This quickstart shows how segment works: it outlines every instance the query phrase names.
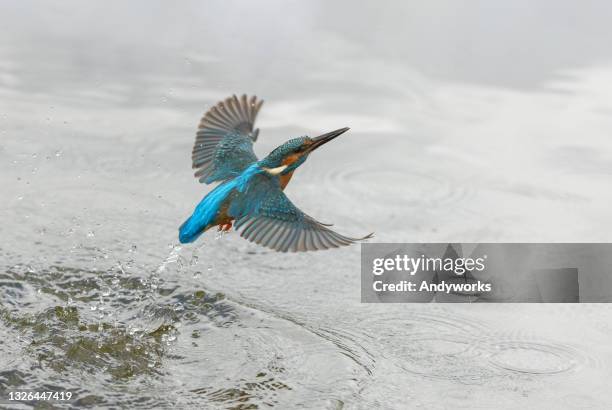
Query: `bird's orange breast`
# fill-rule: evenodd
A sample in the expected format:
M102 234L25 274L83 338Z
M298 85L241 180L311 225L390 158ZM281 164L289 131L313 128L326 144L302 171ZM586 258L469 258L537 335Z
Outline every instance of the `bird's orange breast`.
M292 177L293 173L293 171L292 171L288 173L280 176L280 181L281 189L284 189L287 185ZM285 165L290 165L294 163L300 158L300 154L293 154L288 156L283 160L282 164Z
M286 187L290 180L293 174L293 171L292 171L288 173L280 176L280 183L281 189L285 190L283 189Z

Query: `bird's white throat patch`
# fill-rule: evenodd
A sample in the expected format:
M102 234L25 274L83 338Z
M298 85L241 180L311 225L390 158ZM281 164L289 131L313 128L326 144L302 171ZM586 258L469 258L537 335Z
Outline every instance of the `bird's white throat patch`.
M282 166L274 168L265 168L264 166L264 170L271 175L277 175L283 172L288 166L289 165L282 165Z

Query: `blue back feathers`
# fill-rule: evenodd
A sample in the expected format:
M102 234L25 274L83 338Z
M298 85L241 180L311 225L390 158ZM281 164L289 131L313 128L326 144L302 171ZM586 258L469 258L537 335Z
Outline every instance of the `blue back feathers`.
M250 179L255 175L263 171L256 162L248 167L237 177L223 183L218 186L205 196L195 209L192 215L179 227L179 241L182 243L189 243L194 241L214 222L223 203L230 193L236 189L241 192L244 192Z

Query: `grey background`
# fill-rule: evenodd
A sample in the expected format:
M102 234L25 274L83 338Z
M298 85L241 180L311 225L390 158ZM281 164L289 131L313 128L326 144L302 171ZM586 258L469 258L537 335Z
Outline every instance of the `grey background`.
M612 314L609 305L368 305L359 303L359 247L314 254L278 255L230 235L217 240L212 232L194 246L175 248L177 229L206 191L191 175L190 151L199 117L210 105L232 93L255 93L266 100L257 123L262 131L255 149L260 156L291 137L350 126L351 131L312 156L296 174L286 193L301 209L350 236L376 231L376 242L607 242L610 238L612 91L611 4L605 1L341 2L308 1L208 2L54 2L2 1L0 18L0 258L3 268L0 290L0 388L44 388L49 379L100 406L181 405L185 407L224 407L271 404L281 408L406 408L406 404L428 408L611 408ZM77 331L52 315L57 306L75 306L81 322L114 324L114 332ZM127 343L130 353L103 353L97 343L114 346L117 340ZM198 298L196 291L226 294L223 300ZM89 351L67 349L89 340ZM131 368L134 375L117 379L116 372ZM168 324L158 339L147 334Z

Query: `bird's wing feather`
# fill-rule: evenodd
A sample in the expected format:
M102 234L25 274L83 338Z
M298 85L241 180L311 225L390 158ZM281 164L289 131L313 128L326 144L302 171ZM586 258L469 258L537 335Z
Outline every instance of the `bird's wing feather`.
M253 178L245 192L238 194L235 198L229 210L230 215L236 218L235 229L239 231L242 237L250 241L282 252L320 250L345 246L358 241L370 238L373 234L360 238L350 238L335 232L304 213L293 204L283 192L277 178L261 174Z
M199 181L207 184L227 179L238 175L251 163L258 160L252 148L252 144L257 138L259 130L254 128L254 123L258 112L263 102L255 96L249 98L245 95L239 98L234 95L218 103L204 114L199 124L195 142L192 152L192 167L197 170L194 174Z

